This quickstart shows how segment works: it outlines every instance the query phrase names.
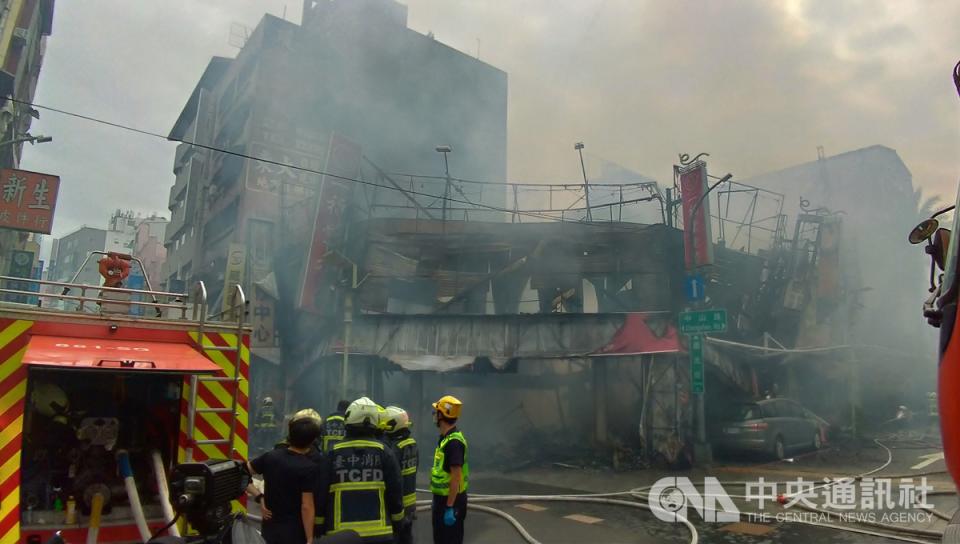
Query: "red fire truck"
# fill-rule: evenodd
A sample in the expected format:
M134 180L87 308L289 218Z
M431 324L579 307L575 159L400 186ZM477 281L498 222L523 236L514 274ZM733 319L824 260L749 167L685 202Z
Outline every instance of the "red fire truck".
M96 286L0 276L0 544L45 542L59 529L68 542L143 542L145 530L151 532L165 525L172 515L166 495L166 475L177 462L215 458L243 458L247 457L248 423L249 330L245 323L246 299L239 285L225 291L229 310L215 317L208 312L207 291L201 282L190 294L154 291L147 278L145 289L116 288L116 277ZM102 260L119 258L142 269L142 263L128 256L101 254Z

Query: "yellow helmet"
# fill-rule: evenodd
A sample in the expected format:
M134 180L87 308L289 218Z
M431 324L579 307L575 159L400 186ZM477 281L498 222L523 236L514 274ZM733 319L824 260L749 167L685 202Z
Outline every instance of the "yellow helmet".
M316 410L307 408L300 410L292 415L289 422L290 423L303 419L309 419L314 421L318 425L322 424L322 418Z
M388 406L385 410L382 418L384 431L391 434L410 427L412 423L406 411L400 407L394 406Z
M462 403L459 399L450 395L445 395L431 406L445 418L450 419L458 419L461 413Z

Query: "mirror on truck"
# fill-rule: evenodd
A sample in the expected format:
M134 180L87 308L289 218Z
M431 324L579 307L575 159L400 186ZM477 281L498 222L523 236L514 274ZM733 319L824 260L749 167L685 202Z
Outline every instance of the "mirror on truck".
M936 232L939 227L939 222L933 218L925 220L916 226L910 233L908 237L909 242L914 245L922 243L928 240Z

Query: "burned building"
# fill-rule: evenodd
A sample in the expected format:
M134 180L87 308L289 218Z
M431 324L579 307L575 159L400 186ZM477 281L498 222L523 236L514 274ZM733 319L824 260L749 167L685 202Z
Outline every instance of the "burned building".
M386 173L415 171L437 174L417 188L423 195L443 192L444 160L434 149L438 143L452 147L451 170L462 176L502 181L506 171L506 73L406 27L406 7L392 0L305 2L302 26L266 14L234 58L212 58L168 136L179 144L174 161L175 181L168 200L172 218L164 241L168 256L163 278L171 290L185 289L197 280L205 280L215 301L228 283L242 283L253 300L253 354L269 365L279 365L295 351L282 349L282 338L297 339L283 316L316 311L318 300L302 286L315 284L305 238L319 239L314 261L322 257L325 233L335 236L341 222L336 217L319 225L321 234L314 236L320 203L339 202L335 215L353 213L343 206L352 201L352 185L342 192L322 172L332 172L346 179L373 180L387 185ZM492 189L469 198L502 207L504 195ZM379 205L386 209L405 200L396 191L381 193Z

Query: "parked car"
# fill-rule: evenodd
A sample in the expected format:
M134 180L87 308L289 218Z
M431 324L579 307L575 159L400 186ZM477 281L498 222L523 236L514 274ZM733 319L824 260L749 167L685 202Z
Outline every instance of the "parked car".
M739 409L735 418L723 424L718 445L721 450L729 452L753 452L772 455L775 459L784 459L790 451L821 449L825 432L825 422L814 414L796 402L788 399L777 398L742 404Z

